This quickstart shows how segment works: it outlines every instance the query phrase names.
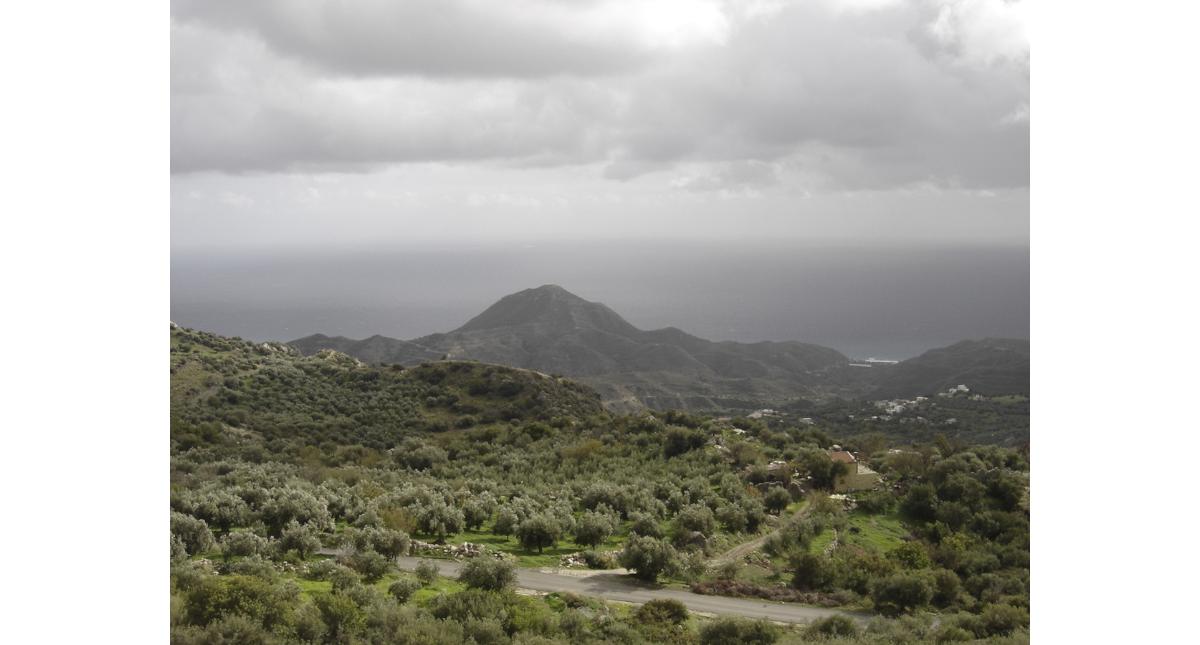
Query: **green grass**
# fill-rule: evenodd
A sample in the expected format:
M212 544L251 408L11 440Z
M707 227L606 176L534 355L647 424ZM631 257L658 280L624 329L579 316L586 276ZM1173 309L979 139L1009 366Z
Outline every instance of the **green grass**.
M897 547L909 537L910 533L904 526L898 514L894 512L880 515L872 515L858 510L847 515L847 528L838 532L839 543L852 545L881 553L885 553ZM814 538L809 548L810 553L822 553L833 539L834 533L832 529L828 529Z
M849 528L841 533L840 538L841 543L851 544L885 553L899 546L909 537L910 533L904 526L898 514L894 512L880 515L871 515L861 512L855 512L848 515ZM857 528L858 533L850 529Z
M569 539L560 539L555 546L546 548L540 554L535 550L525 550L513 536L500 536L487 531L478 530L474 531L465 531L447 538L446 542L450 544L460 544L467 542L483 545L490 549L510 554L517 558L518 567L558 567L562 556L586 550ZM620 549L624 543L626 535L612 535L603 543L597 546L597 551L610 551Z

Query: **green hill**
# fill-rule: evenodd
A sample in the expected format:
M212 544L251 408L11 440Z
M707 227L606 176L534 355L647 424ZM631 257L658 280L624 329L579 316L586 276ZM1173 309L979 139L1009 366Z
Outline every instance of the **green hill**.
M904 397L933 394L961 384L966 385L974 392L986 395L1030 394L1030 345L1027 339L989 339L963 341L947 347L931 350L919 356L880 370L876 389L871 393L872 398Z
M258 434L268 439L299 436L379 447L393 446L403 435L415 431L446 430L453 424L464 425L513 419L542 420L603 414L597 393L579 384L528 370L462 361L449 361L413 366L373 367L347 355L327 349L307 357L287 345L272 343L257 344L178 327L171 329L171 410L174 430L184 438L214 424L224 432Z

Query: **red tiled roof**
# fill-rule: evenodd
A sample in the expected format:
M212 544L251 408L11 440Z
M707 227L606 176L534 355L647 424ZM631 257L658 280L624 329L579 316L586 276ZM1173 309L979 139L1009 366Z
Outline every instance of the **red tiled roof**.
M857 461L852 454L846 451L835 451L829 453L831 460L846 463L854 463Z

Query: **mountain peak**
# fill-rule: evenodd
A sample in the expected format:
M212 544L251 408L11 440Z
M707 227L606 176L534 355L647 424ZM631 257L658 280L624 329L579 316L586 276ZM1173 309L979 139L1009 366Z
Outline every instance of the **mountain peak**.
M606 306L602 304L588 301L555 284L546 284L505 296L483 312L455 331L465 332L533 325L546 333L563 333L585 329L596 329L626 335L639 331Z

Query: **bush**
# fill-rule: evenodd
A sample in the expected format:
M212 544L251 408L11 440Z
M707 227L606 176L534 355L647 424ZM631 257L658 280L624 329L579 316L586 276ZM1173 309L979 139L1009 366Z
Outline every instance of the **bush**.
M708 439L704 432L680 427L671 427L667 431L664 443L663 451L665 458L670 458L704 446Z
M249 556L261 554L266 552L268 544L266 539L247 531L236 531L226 535L221 541L221 547L223 555L227 559L234 556Z
M654 581L661 574L674 572L678 567L678 556L674 548L668 543L659 539L649 537L633 536L627 542L625 548L621 553L618 560L622 566L635 572L635 576L643 580Z
M545 547L553 547L561 535L561 527L555 519L545 514L538 514L520 523L516 528L516 536L522 547L528 550L536 549L541 554Z
M777 486L772 488L764 495L763 502L768 511L773 514L777 515L784 510L791 502L791 495L782 487Z
M683 603L677 600L669 599L655 599L649 601L637 608L634 613L635 620L641 623L668 623L678 625L685 623L691 614Z
M458 579L471 588L497 591L507 588L516 582L516 568L511 562L484 557L477 557L468 561L461 569Z
M932 586L922 577L911 574L897 574L877 582L872 591L872 598L875 604L877 611L886 616L894 617L928 605L932 598L933 592Z
M804 553L792 558L791 564L793 571L792 586L798 589L818 591L828 589L834 580L834 571L831 561L826 557L815 554Z
M765 620L754 621L740 618L719 618L705 625L700 629L699 638L700 645L726 645L734 643L742 645L769 645L775 643L779 637L779 629Z
M1022 608L1009 605L988 605L981 613L982 624L988 635L993 636L1008 634L1019 628L1028 627L1029 617L1028 611Z
M884 491L875 491L866 494L858 498L858 508L870 514L882 514L891 511L896 505L896 499L890 492Z
M593 511L587 511L580 519L576 525L574 532L574 541L581 546L593 548L605 541L616 530L611 516Z
M423 585L427 586L433 583L439 577L439 569L436 564L428 560L421 560L415 568L415 574L417 578Z
M663 533L659 524L651 515L643 513L634 513L630 515L631 523L630 532L635 533L641 536L659 538L663 537Z
M938 629L934 635L934 641L937 643L962 642L970 641L975 639L974 634L964 628L950 625L944 625Z
M607 553L603 553L592 550L582 552L582 556L585 563L589 569L599 569L599 570L616 568L617 564L616 559Z
M374 551L360 551L350 557L350 566L361 575L363 580L368 583L373 583L381 579L389 570L391 562L388 558Z
M188 554L197 555L209 550L214 546L213 536L206 522L182 513L172 512L170 519L171 534L180 540Z
M829 638L845 638L858 636L859 632L858 626L853 620L845 616L835 615L812 622L806 630L806 635L811 636Z
M400 603L406 603L422 586L419 582L406 578L402 578L392 583L388 588L388 593Z

